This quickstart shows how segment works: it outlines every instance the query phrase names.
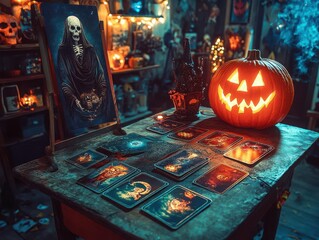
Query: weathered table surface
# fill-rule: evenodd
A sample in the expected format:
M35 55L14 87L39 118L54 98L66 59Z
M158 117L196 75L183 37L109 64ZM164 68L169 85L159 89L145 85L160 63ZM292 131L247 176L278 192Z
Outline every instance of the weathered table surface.
M284 188L289 188L289 184L294 168L302 159L306 158L319 138L319 133L283 124L278 124L270 129L258 130L234 128L213 116L200 114L199 119L190 125L208 129L207 135L215 130L225 131L243 136L245 140L254 140L274 146L275 150L255 165L249 166L233 161L222 156L205 147L198 145L195 141L187 143L169 138L165 135L155 134L144 129L154 121L151 116L124 128L129 133L137 133L141 135L152 137L158 141L146 153L132 157L127 158L125 162L142 170L169 182L169 187L179 184L187 187L211 199L212 205L178 229L173 231L140 213L141 204L130 211L125 211L105 200L99 195L75 183L77 180L91 171L80 169L66 162L67 158L81 152L85 149L95 149L103 143L119 138L111 133L104 134L82 142L56 152L56 161L59 169L55 172L47 172L48 167L42 159L37 159L14 168L16 176L38 188L60 202L71 206L92 218L120 230L124 233L143 239L227 239L250 231L254 224L273 207ZM208 164L181 182L175 182L153 171L153 164L166 155L183 147L186 148L190 147L202 150L210 159ZM224 163L249 172L249 176L233 188L221 195L206 190L195 185L191 182L210 168L220 163ZM165 112L172 113L172 109Z

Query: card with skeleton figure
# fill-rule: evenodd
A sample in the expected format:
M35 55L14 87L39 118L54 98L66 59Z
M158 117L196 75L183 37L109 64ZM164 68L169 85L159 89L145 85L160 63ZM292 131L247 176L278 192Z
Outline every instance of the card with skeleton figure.
M111 189L103 192L102 196L120 205L127 209L131 209L147 199L161 190L167 186L168 182L162 180L148 174L143 172L132 178L117 185Z
M231 159L250 165L254 164L275 149L274 148L274 147L269 145L253 141L246 141L234 148L225 153L224 156Z
M83 186L97 193L101 193L110 187L133 174L139 172L139 170L138 169L121 162L111 162L95 170L89 174L83 177L77 181L78 184Z
M66 160L68 162L82 168L88 168L101 161L107 157L107 155L102 154L93 150L89 149L89 150L82 152Z
M164 224L172 229L177 229L196 215L198 214L206 208L211 204L211 200L200 194L182 186L177 185L162 194L153 200L142 207L142 211L156 220Z
M231 148L231 147L237 143L242 140L243 137L235 135L220 131L217 131L213 133L200 140L198 143L202 145L207 146L213 149L214 151L219 152L224 152Z
M155 167L176 177L181 177L196 168L207 163L208 159L207 158L202 156L202 154L198 151L191 149L186 149L181 151L180 151L169 157L154 164Z

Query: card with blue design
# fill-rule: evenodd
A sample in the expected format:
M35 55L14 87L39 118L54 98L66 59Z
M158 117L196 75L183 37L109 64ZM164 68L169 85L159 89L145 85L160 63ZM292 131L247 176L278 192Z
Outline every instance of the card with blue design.
M154 166L156 169L171 175L174 179L178 178L182 178L184 176L188 176L187 174L193 172L199 168L207 163L208 163L208 158L203 156L200 152L194 149L184 149L154 164Z
M177 229L206 208L211 204L211 200L204 196L194 191L182 186L177 185L173 187L142 207L141 211L147 214L147 215L160 222L172 229Z
M117 185L111 189L103 192L102 196L107 199L109 199L119 205L127 209L131 209L163 189L168 186L168 182L162 180L144 172L142 172L134 177Z
M150 149L150 144L152 141L151 139L135 133L131 133L124 136L119 137L110 142L106 143L102 145L98 148L98 151L110 155L114 154L129 155L133 155L142 153Z
M107 164L95 170L94 171L78 180L77 183L87 188L96 193L101 193L109 188L114 185L125 179L135 173L141 171L136 168L122 162L115 161Z
M88 168L99 162L103 160L108 156L96 151L89 149L74 156L65 160L68 162L82 168Z

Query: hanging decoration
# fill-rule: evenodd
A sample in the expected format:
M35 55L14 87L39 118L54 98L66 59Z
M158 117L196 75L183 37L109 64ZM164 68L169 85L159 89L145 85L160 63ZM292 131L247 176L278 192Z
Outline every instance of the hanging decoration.
M279 63L273 60L261 58L259 50L250 50L248 54L247 58L243 58L229 61L225 63L217 70L212 79L209 90L209 96L210 104L217 116L229 124L239 127L262 129L272 126L284 119L291 107L294 95L293 82L287 70Z

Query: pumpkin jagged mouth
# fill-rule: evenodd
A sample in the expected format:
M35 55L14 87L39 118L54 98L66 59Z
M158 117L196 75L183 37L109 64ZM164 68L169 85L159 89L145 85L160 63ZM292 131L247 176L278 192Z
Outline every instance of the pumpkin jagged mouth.
M232 110L233 106L237 106L239 109L238 108L238 113L243 113L245 112L245 108L249 108L251 109L253 114L257 113L263 109L263 108L268 106L271 101L272 101L276 94L276 91L274 91L264 100L261 96L257 105L254 104L252 100L248 105L245 100L244 98L238 105L237 97L232 100L230 100L231 96L231 93L229 93L225 96L222 88L219 84L218 89L218 94L220 101L224 104L225 104L227 110L230 111Z

